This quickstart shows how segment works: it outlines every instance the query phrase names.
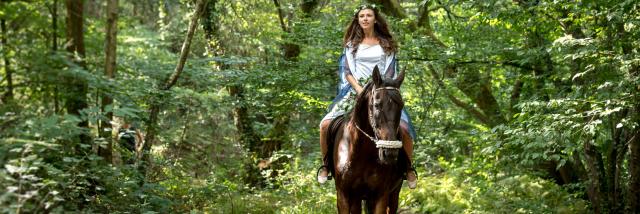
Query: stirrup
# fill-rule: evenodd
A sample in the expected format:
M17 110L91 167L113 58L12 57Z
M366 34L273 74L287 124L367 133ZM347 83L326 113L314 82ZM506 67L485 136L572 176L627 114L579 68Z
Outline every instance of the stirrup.
M332 176L330 171L327 165L323 165L319 167L316 174L316 177L321 184L325 183L328 180L332 180ZM323 181L319 180L320 176L319 175L320 172L324 167L327 171L327 175L326 180Z
M419 177L417 171L418 170L416 170L414 165L413 165L411 166L410 166L409 170L412 171L413 171L414 175L415 173L416 179L417 181Z
M407 180L407 184L410 190L411 189L415 189L417 187L418 177L417 171L416 171L414 166L412 164L407 171L404 176L404 180ZM407 179L409 171L410 173L412 170L415 176L415 180L414 181L410 181Z

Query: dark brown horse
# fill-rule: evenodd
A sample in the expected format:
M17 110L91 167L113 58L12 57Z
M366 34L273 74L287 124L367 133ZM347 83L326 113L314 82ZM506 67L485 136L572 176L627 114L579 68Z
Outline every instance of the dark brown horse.
M348 119L340 118L333 122L329 131L329 145L333 155L330 159L337 192L337 205L339 213L361 213L363 199L365 202L367 213L396 213L398 208L398 200L402 182L402 176L406 169L405 164L397 164L406 161L406 155L401 151L402 145L398 134L403 102L399 89L404 77L404 72L400 73L396 79L383 79L376 66L373 72L372 81L365 86L363 92L357 96L354 108Z

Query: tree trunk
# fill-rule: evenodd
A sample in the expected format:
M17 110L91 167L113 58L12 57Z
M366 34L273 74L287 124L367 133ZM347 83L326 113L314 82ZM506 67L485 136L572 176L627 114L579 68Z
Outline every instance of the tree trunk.
M604 171L604 167L602 162L602 158L594 145L589 141L584 142L584 154L586 163L585 164L589 178L588 195L591 202L593 206L595 213L601 213L605 212L606 206L605 200L603 193L604 189L604 175L602 174Z
M133 6L133 16L137 18L141 24L153 27L157 27L157 23L159 16L159 8L160 4L159 4L158 0L137 0L132 2Z
M420 13L418 19L417 18L416 29L420 28L424 29L426 35L430 38L433 43L442 48L446 47L446 45L434 34L433 29L431 25L429 13L430 11L429 7L433 1L428 1L423 4L423 6L418 13Z
M164 13L164 17L162 17L162 23L164 26L169 25L170 22L175 15L174 13L175 13L173 8L175 3L171 3L174 1L165 0L161 0L161 4L162 12Z
M181 74L188 56L192 38L195 32L198 21L208 1L206 0L198 0L196 4L196 10L190 21L188 31L182 46L179 61L174 71L164 84L160 89L162 91L168 91L174 86ZM161 100L164 100L164 95L160 95L151 105L149 113L149 119L147 125L147 134L142 146L142 159L138 169L140 173L144 175L150 162L150 156L149 152L153 143L154 144L157 133L157 125L158 115L160 110ZM159 94L165 94L164 92Z
M629 140L629 174L630 178L628 190L628 201L629 213L640 213L640 128L635 128ZM640 111L640 105L635 109Z
M12 71L10 67L9 57L8 54L9 54L7 38L7 31L6 22L5 18L0 20L0 25L2 36L1 40L2 46L4 67L5 71L5 77L7 81L7 86L6 91L2 98L3 98L2 101L6 103L12 100L13 100L13 86Z
M148 12L146 16L148 19L147 21L149 25L150 25L154 28L158 28L159 12L160 11L159 8L160 4L159 4L158 0L148 0L146 1L145 1L147 10L146 11Z
M245 104L246 99L243 85L234 83L225 87L234 101L232 113L234 123L241 145L248 150L251 155L256 155L248 159L252 160L258 158L257 152L253 151L260 151L261 141L261 136L258 135L253 128L249 110ZM218 15L213 1L203 15L203 26L208 45L207 50L210 55L215 56L222 56L226 53L229 46L225 40L219 37L218 19ZM262 186L263 182L261 178L260 172L255 164L252 162L244 166L247 172L243 178L246 183L255 186ZM228 64L222 63L218 65L220 70L226 70L232 67Z
M521 94L522 88L524 85L524 83L520 77L518 77L518 78L514 84L513 89L511 93L509 105L509 116L513 115L519 112L515 107L516 104L519 103L520 96Z
M629 145L629 171L628 200L627 205L628 209L628 213L640 213L640 127L637 126L633 129L629 129L629 137L625 140ZM630 109L632 121L640 121L640 99L636 95L635 106ZM630 70L629 74L632 76L637 78L640 74L640 65L636 64ZM630 53L630 46L624 47L626 53ZM640 86L635 86L639 89L640 89ZM630 41L627 45L631 44Z
M234 124L240 136L240 142L241 142L248 147L249 151L259 151L260 138L253 129L252 125L252 121L249 117L248 109L243 103L245 99L244 96L244 88L240 85L233 85L228 87L229 92L232 97L236 100L238 104L233 109Z
M206 51L210 56L218 56L223 55L225 49L222 45L223 41L218 41L219 21L216 15L217 14L216 7L217 0L211 0L204 12L202 16L202 26L204 31L204 35L207 42Z
M113 79L116 71L116 58L117 36L118 0L108 0L107 5L107 23L106 30L105 53L105 76L109 79ZM107 143L107 147L105 148L100 147L98 151L99 155L112 164L113 139L112 130L116 127L111 124L113 120L113 112L111 111L107 113L107 121L101 121L100 127L100 136L104 138ZM113 98L107 93L102 93L102 110L104 113L104 108L113 104Z
M432 77L436 82L439 86L441 88L442 88L446 96L457 106L463 109L468 112L471 116L475 118L480 122L485 124L489 124L490 123L490 119L481 112L471 105L460 100L449 92L444 82L436 71L434 66L428 63L427 67Z
M303 1L301 4L301 9L303 13L303 17L306 18L310 18L313 12L318 5L319 4L319 0L303 0Z
M606 187L607 197L610 201L610 213L620 213L623 209L623 199L621 194L620 179L620 167L622 166L622 162L625 157L626 152L623 143L623 133L624 129L616 128L616 124L620 122L621 119L627 117L628 113L626 108L619 113L610 115L611 124L610 124L612 140L611 141L612 145L607 152L607 163L605 175L606 175Z
M90 18L91 19L98 19L103 16L102 15L101 12L103 0L85 0L86 16Z
M84 61L85 55L84 39L83 28L84 23L83 12L84 0L67 0L65 1L67 12L66 22L67 24L67 46L66 50L70 53L71 59L76 65L86 69L86 66ZM88 107L86 96L88 88L86 81L82 78L74 75L66 77L67 86L65 106L68 114L73 114L79 117L82 110ZM90 138L87 133L80 134L80 144L90 144ZM88 127L88 123L86 120L82 120L78 125L79 127L86 128ZM82 150L81 146L78 145L77 150Z
M263 158L267 158L271 156L275 151L279 150L286 141L282 136L285 136L288 126L290 119L289 115L278 115L276 120L274 121L274 125L267 139L269 139L268 142L264 142L261 154ZM284 54L284 59L287 61L295 62L300 54L301 49L299 45L287 42L281 44ZM304 17L310 17L312 12L318 4L317 0L311 1L305 1L305 4L301 5ZM283 13L278 0L274 0L274 4L277 8L281 25L283 32L294 33L289 26L285 25Z
M240 138L239 140L244 147L248 149L248 152L253 156L249 159L259 161L264 157L260 154L262 141L260 136L255 131L252 126L253 122L250 118L248 109L245 105L244 90L243 86L234 84L235 85L228 86L229 93L234 99L236 104L233 109L233 115L234 123ZM260 170L255 162L252 162L245 166L247 173L243 178L246 183L256 187L260 187L264 186L264 180L261 176Z
M57 12L58 14L58 0L54 0L52 10L52 40L51 49L53 53L53 54L57 54L58 48L58 26L57 28L58 17ZM54 103L54 113L56 113L60 112L59 101L59 91L58 82L54 83L53 95Z
M627 192L627 196L626 213L640 213L640 127L638 127L636 122L636 128L624 127L627 131L628 135L624 139L625 144L624 147L628 144L629 157L628 162L629 165L628 170L629 180ZM624 22L619 22L614 31L618 40L620 43L622 48L622 52L625 56L626 60L636 57L634 53L633 41L637 40L633 35L624 30ZM629 117L631 121L640 121L640 98L635 95L634 106L630 107L628 119ZM629 77L638 78L640 75L640 64L634 63L628 72ZM636 90L640 90L640 86L636 85Z
M400 5L400 3L396 0L369 0L370 3L379 4L377 5L382 5L383 10L382 12L391 16L397 17L401 19L407 18L407 15L404 10Z
M459 82L456 85L464 94L472 100L489 120L488 126L493 127L506 122L501 112L500 107L492 93L490 82L487 77L482 77L480 73L474 70L458 73Z
M299 56L300 52L300 46L292 43L286 42L285 43L281 45L284 53L284 56L285 60L292 61L297 61L297 57ZM291 33L291 29L285 24L284 15L283 11L280 5L278 0L273 0L274 4L275 5L278 12L279 19L281 27L282 30L287 33ZM312 8L307 8L305 10L310 12L314 9Z

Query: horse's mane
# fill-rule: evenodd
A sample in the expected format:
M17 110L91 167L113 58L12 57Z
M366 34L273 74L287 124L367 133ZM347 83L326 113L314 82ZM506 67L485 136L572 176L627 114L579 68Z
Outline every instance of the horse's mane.
M352 117L354 121L357 125L358 124L368 123L368 121L359 121L362 119L357 115L360 114L364 114L368 113L368 109L367 108L369 99L368 99L370 95L371 96L374 86L373 81L369 81L364 87L362 93L357 96L356 97L354 107L350 115L351 119Z

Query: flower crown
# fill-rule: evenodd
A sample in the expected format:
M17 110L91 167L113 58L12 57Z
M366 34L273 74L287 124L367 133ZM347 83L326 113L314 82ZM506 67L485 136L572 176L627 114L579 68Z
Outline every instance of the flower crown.
M354 14L355 12L356 14L360 11L366 9L374 9L374 10L379 8L380 7L375 4L365 4L361 5L354 10Z

